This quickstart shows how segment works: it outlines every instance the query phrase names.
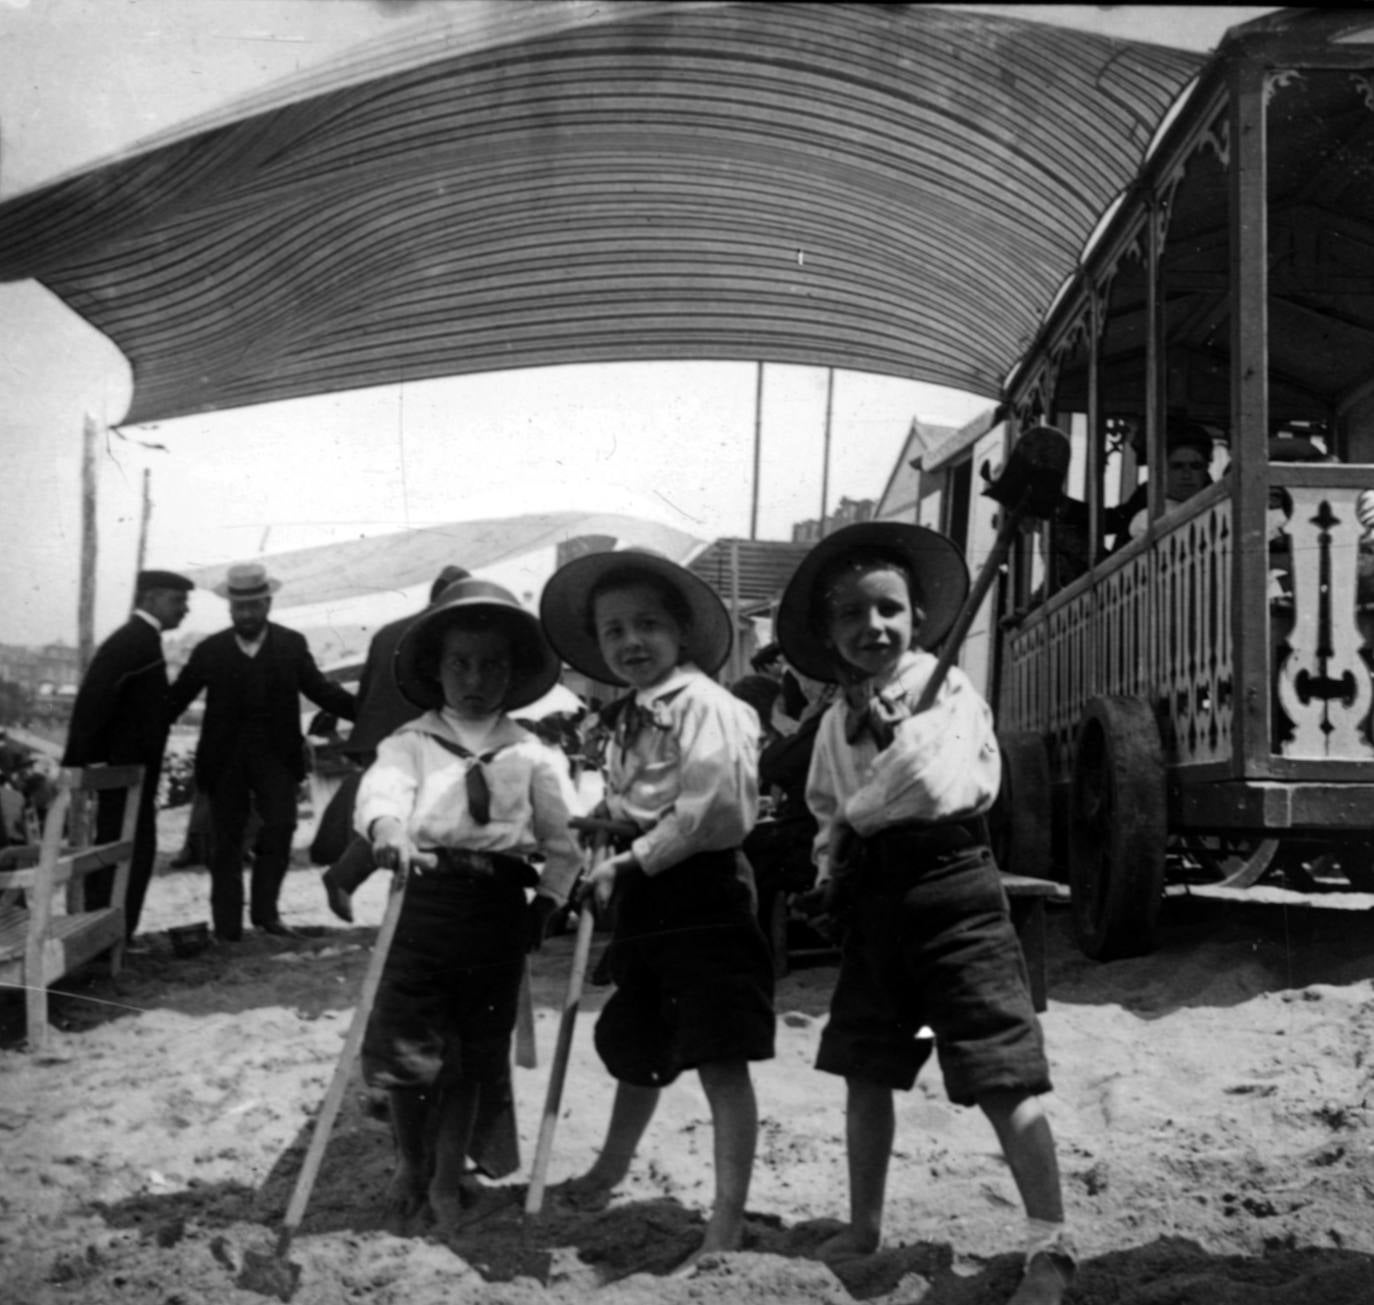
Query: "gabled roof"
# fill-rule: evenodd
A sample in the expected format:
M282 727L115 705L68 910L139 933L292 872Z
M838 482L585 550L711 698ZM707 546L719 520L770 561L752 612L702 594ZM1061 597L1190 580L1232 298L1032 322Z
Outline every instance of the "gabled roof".
M511 367L618 360L744 359L835 366L903 376L994 397L1107 203L1132 178L1156 124L1202 60L1190 53L1001 17L925 5L624 3L589 7L558 2L446 7L386 42L105 164L0 203L0 280L37 279L113 340L131 361L135 391L125 424L343 389Z
M921 475L911 464L928 448L947 439L953 432L952 428L925 424L913 417L901 451L885 486L875 505L873 515L876 520L897 520L914 521Z
M780 595L802 558L814 544L808 542L764 541L730 538L722 538L714 541L688 564L690 570L711 585L728 606L736 595L741 609L766 604ZM736 556L738 569L737 581L734 572Z

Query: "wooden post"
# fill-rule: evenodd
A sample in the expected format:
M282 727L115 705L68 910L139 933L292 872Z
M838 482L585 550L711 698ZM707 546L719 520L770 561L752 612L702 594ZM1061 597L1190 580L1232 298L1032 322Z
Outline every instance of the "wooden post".
M828 510L828 488L830 464L832 414L834 383L834 367L827 369L827 392L823 452L822 483L818 538L826 537L826 525Z
M150 469L144 467L142 479L142 506L140 530L136 557L135 578L135 588L137 581L137 575L144 569L146 557L148 530L151 512L150 481Z
M80 671L84 674L94 652L94 632L95 576L97 552L97 445L99 428L96 418L89 413L85 416L83 428L82 485L82 543L78 614L78 655Z
M757 365L752 493L750 525L750 540L757 540L761 452L761 423L764 365L761 360Z
M743 653L740 635L739 547L739 540L731 539L730 545L731 581L730 606L733 634L730 663L732 681L739 678L742 673L742 661Z

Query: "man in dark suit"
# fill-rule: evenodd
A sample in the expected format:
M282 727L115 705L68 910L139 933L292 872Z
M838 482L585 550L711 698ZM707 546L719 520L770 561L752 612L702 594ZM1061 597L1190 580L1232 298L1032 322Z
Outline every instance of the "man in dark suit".
M137 575L133 614L96 650L77 693L62 762L64 768L98 764L139 764L145 769L137 817L125 905L127 935L132 939L137 927L156 857L156 797L169 727L169 688L161 634L180 625L187 612L192 581L169 571L145 570ZM126 795L123 791L100 793L95 836L99 842L117 841L121 832ZM86 882L87 907L108 906L115 876L111 867L90 876Z
M397 619L379 628L370 641L358 689L358 712L344 751L364 769L373 763L378 743L399 727L419 715L421 710L401 694L394 672L394 657L400 639L419 613ZM352 832L352 809L361 772L346 779L329 803L321 823L346 821L348 839L343 850L322 874L330 909L340 918L352 923L351 895L373 870L371 844ZM446 565L432 583L428 600L432 605L449 585L470 575L466 569L455 565Z
M251 801L255 801L262 820L251 877L250 921L265 932L290 936L294 933L279 919L278 896L289 862L296 821L297 790L305 774L304 740L300 720L300 695L336 715L352 721L356 706L354 696L322 675L302 635L268 620L273 594L280 586L258 562L233 566L215 592L229 601L231 627L199 642L169 693L173 720L205 689L208 696L195 763L195 781L209 797L213 835L211 862L211 911L215 936L227 942L242 938L243 919L242 846Z

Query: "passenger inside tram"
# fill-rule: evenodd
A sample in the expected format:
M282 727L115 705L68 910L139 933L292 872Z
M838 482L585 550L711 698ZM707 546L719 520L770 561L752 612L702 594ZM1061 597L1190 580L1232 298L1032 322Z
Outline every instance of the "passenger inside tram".
M1166 428L1165 498L1167 511L1183 503L1212 483L1211 469L1215 446L1214 438L1210 430L1202 424L1180 416L1170 416ZM1127 521L1124 534L1118 534L1117 547L1144 534L1149 518L1145 484L1141 483L1127 503L1140 499L1140 505Z

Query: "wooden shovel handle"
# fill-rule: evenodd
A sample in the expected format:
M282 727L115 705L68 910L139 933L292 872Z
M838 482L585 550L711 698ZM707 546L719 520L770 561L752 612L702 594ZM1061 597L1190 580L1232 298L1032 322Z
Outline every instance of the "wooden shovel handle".
M400 915L404 894L404 874L394 874L388 902L345 1041L323 1103L316 1119L313 1133L284 1218L280 1241L286 1243L301 1222L331 1134L353 1066L359 1051Z
M570 1055L575 1024L587 967L595 921L591 900L585 900L580 909L571 969L551 1067L545 1102L524 1210L526 1215L538 1215L542 1205L554 1136Z

